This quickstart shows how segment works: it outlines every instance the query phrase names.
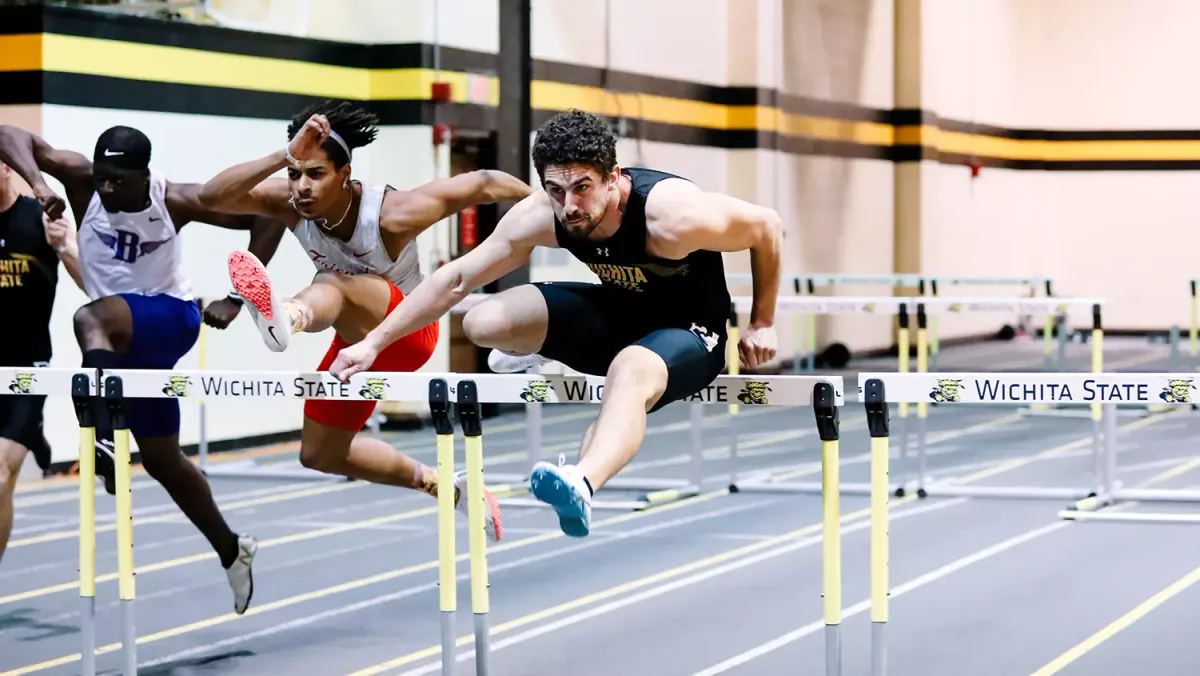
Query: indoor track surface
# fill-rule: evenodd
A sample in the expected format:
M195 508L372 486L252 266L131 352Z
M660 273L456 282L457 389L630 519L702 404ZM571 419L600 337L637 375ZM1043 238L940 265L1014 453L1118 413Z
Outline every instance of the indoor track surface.
M740 474L772 469L796 478L819 479L819 448L811 410L742 407L734 422L722 407L707 406L704 494L644 511L596 510L588 539L566 539L548 508L508 506L503 513L504 541L488 550L494 676L822 675L823 669L820 496L729 492L728 430L739 429ZM136 615L140 674L362 675L439 673L436 503L422 493L361 483L213 478L212 487L232 527L260 538L251 610L236 617L225 576L204 540L149 478L135 468ZM896 676L1194 675L1200 654L1192 629L1200 623L1200 573L1200 542L1189 524L1075 523L1058 518L1062 500L930 498L891 499L889 674ZM77 491L70 482L32 482L18 488L14 534L0 569L0 674L78 674ZM1090 419L1021 416L1015 407L937 406L929 409L929 472L978 485L1091 486ZM1128 486L1184 487L1200 484L1199 413L1182 408L1148 416L1133 410L1119 419L1120 479ZM870 651L867 497L846 495L842 497L843 674L868 675ZM118 673L120 657L113 500L100 489L97 499L97 642L100 673ZM686 476L687 406L673 405L650 417L647 442L624 476ZM869 443L854 372L895 368L894 359L851 363L842 413L842 482L867 481ZM1041 370L1041 343L1030 341L943 349L938 370ZM527 472L534 459L526 454L522 415L484 420L484 452L491 471ZM545 450L573 455L594 408L548 405L543 412ZM1167 371L1165 347L1109 338L1105 345L1107 371ZM465 518L459 516L459 674L472 674L470 586L467 577ZM434 465L432 431L387 432L394 445ZM1088 346L1070 345L1069 369L1089 370ZM295 449L255 460L295 465ZM596 499L632 499L634 494L601 490ZM891 476L898 476L895 440Z

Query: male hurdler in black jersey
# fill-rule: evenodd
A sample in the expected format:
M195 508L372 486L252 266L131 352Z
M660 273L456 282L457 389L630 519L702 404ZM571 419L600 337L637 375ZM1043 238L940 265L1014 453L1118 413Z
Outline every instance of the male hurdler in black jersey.
M556 509L564 534L581 537L589 534L591 495L633 458L644 438L646 414L707 388L725 367L726 322L730 307L721 252L751 251L754 296L750 322L738 344L741 364L750 369L773 358L778 347L773 321L779 282L781 225L777 212L722 194L705 191L684 178L653 170L619 167L616 160L616 140L604 119L575 109L555 116L540 128L531 153L543 188L514 206L476 249L437 270L414 290L365 340L342 350L329 372L343 381L368 367L382 348L445 314L468 294L526 263L535 246L563 248L589 267L600 280L599 284L551 282L524 285L498 293L470 309L463 319L463 330L474 344L494 349L488 363L494 371L514 373L553 359L583 373L606 376L600 414L584 436L577 465L536 463L529 479L533 494Z
M9 323L0 334L0 366L34 369L48 366L52 356L50 325L58 281L58 268L60 259L69 274L82 289L75 233L71 225L62 219L51 219L45 215L39 200L20 194L10 168L0 162L0 307L4 308ZM44 396L22 395L0 396L0 557L4 553L12 529L14 488L24 459L31 452L42 471L50 467L51 450L43 433ZM20 382L3 385L20 389Z

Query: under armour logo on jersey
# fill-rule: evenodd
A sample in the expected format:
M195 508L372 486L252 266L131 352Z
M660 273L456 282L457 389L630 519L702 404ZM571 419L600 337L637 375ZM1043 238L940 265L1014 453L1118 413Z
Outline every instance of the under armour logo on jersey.
M596 248L596 252L597 254L605 257L609 256L609 249L606 247L602 248Z
M98 239L114 251L114 259L129 263L135 263L139 257L151 254L170 240L142 242L137 233L116 229L113 235L97 231Z
M707 351L712 352L719 342L719 338L715 333L700 325L692 323L689 330L699 337L705 345Z

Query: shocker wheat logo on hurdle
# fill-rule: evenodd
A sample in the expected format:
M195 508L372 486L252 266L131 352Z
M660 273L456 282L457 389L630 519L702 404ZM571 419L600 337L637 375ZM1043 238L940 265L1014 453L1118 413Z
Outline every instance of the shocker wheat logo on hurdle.
M527 402L549 403L548 385L547 381L541 380L529 381L520 395L521 399Z
M1169 379L1167 385L1159 395L1161 399L1168 403L1192 403L1192 396L1190 391L1196 389L1192 379Z
M33 373L18 373L9 386L10 392L17 394L32 394L32 386L36 381Z
M768 400L767 393L772 391L768 383L761 381L746 381L737 397L739 401L745 404L762 405L768 405Z
M961 402L961 394L960 387L963 380L951 379L939 379L935 387L930 393L930 398L936 402Z
M191 378L187 376L178 375L174 375L169 377L167 382L162 389L163 394L172 397L188 397L188 389L191 384Z
M365 383L359 392L359 396L364 399L379 400L383 400L386 395L385 392L388 387L388 383L385 378L371 377L366 379Z

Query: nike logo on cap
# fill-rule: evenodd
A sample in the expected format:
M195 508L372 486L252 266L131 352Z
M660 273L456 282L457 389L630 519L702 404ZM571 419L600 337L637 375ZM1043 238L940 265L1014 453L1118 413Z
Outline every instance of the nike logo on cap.
M123 151L113 151L106 149L102 152L105 157L112 157L125 155Z

